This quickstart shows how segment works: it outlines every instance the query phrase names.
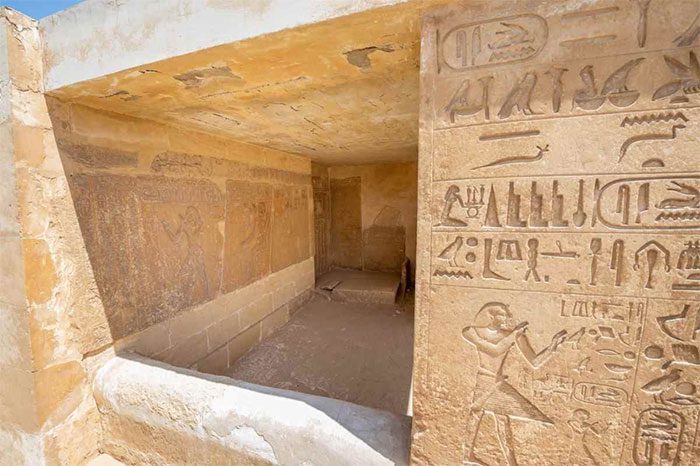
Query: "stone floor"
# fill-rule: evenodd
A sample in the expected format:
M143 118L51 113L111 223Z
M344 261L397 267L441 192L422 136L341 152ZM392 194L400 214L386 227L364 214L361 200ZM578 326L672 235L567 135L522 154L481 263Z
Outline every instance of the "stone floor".
M252 349L232 366L228 374L234 378L258 384L329 397L400 414L410 414L410 398L413 340L413 306L410 297L404 306L361 303L340 303L317 296L293 315L290 321L273 335Z

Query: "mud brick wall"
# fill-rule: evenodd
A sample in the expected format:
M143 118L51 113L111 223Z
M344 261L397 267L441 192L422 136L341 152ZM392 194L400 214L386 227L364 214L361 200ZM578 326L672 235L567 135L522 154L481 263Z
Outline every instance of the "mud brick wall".
M405 162L329 167L331 204L331 260L333 265L373 271L395 272L400 270L406 256L415 268L417 181L417 163Z
M617 0L581 1L473 1L428 13L422 35L422 97L419 168L419 254L413 459L416 464L560 464L688 465L700 463L700 167L697 156L700 114L700 5L697 1Z
M50 99L50 111L61 159L67 173L70 190L113 340L119 350L130 349L172 364L218 373L255 343L288 320L289 313L305 300L314 284L311 167L307 159L285 153L65 103Z

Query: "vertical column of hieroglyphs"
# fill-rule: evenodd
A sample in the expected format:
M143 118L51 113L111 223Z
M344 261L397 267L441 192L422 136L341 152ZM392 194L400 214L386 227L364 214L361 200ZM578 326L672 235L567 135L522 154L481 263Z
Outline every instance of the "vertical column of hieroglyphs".
M424 142L430 175L430 247L429 290L427 335L418 343L427 355L425 387L416 393L418 431L414 437L414 461L435 464L564 464L687 465L700 463L700 145L700 3L696 0L579 0L471 2L479 5L452 6L428 16L424 30L423 77L431 108L423 111Z

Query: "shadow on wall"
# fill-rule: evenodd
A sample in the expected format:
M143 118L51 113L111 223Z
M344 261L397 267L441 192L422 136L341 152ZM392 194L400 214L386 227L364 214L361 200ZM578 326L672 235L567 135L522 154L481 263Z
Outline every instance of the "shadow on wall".
M108 319L113 341L118 340L171 318L182 311L254 282L270 274L311 257L310 176L299 159L284 153L266 154L265 160L280 168L255 166L225 158L235 151L235 156L256 156L262 149L153 123L64 103L47 98L56 139L85 244Z

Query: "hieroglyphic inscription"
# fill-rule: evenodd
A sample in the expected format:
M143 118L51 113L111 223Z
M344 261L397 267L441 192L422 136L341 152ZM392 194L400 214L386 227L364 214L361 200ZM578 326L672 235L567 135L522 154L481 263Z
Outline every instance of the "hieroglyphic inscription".
M166 319L181 310L214 297L218 291L221 266L220 254L222 239L216 223L223 217L224 199L216 185L207 181L177 180L151 176L77 175L70 180L78 217L99 288L110 320L113 337L118 338Z
M427 297L420 302L417 373L414 451L419 464L536 465L545 464L671 466L699 464L700 448L700 186L696 149L700 116L699 5L695 0L594 0L586 2L553 1L451 5L430 13L425 30L422 73L425 107L422 114L421 155L430 174L422 182L431 199L425 205L424 237L431 254L417 280ZM511 52L489 63L486 53L496 44Z

